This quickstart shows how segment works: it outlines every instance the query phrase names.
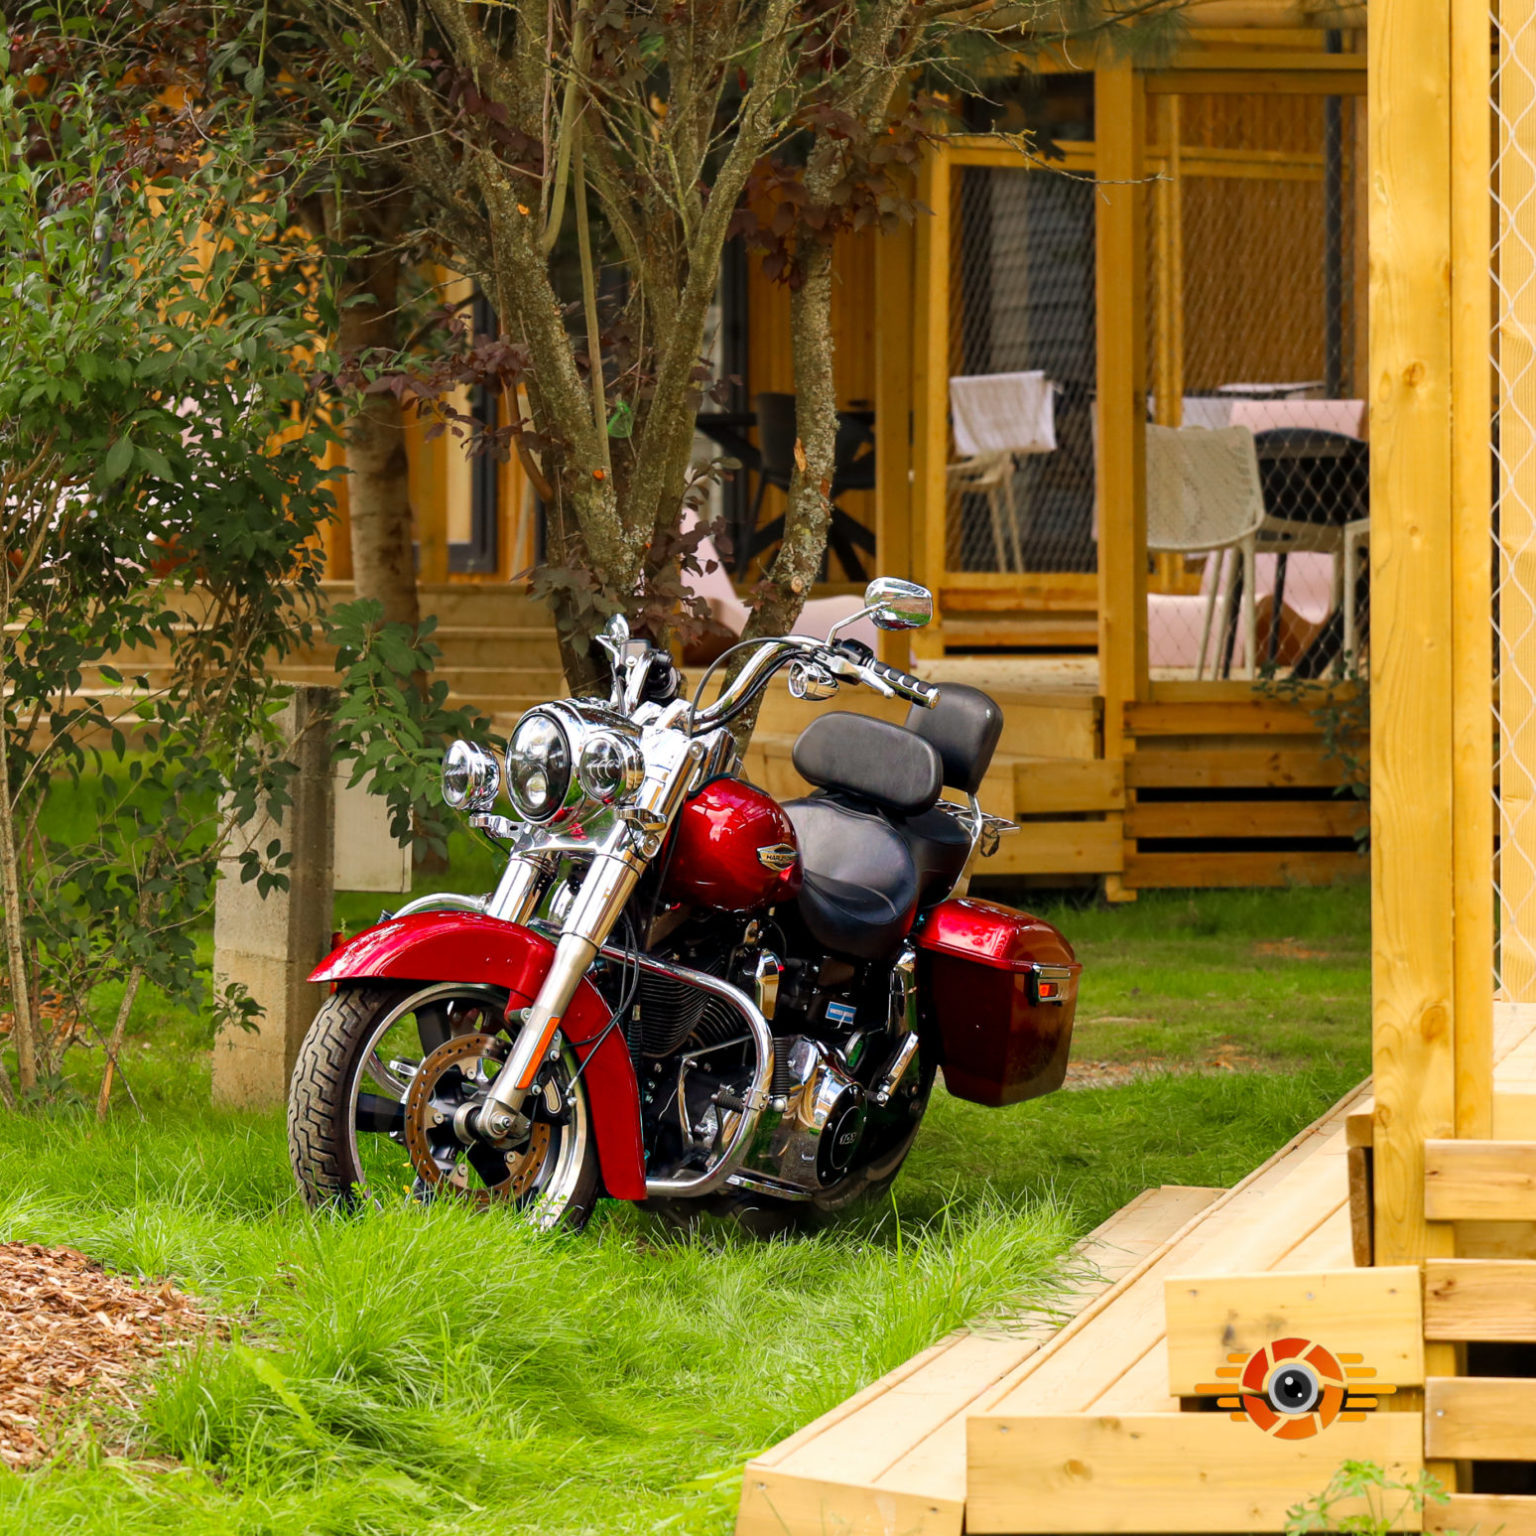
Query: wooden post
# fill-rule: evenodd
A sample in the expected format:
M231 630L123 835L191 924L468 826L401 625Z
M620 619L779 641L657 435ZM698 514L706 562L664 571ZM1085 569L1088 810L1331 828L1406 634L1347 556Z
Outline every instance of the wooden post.
M913 513L913 359L915 231L905 224L899 230L875 237L875 302L878 321L874 328L876 437L875 516L878 573L912 578L915 564ZM911 654L909 631L881 631L879 645L881 659L892 665L907 667Z
M1104 756L1113 761L1125 756L1125 704L1148 696L1145 472L1146 348L1145 308L1146 270L1144 161L1146 105L1142 80L1126 60L1104 63L1096 72L1095 103L1098 188L1096 192L1097 473L1100 689L1104 699Z
M1491 87L1488 8L1484 0L1451 0L1452 368L1452 510L1454 829L1453 862L1455 941L1455 1124L1458 1137L1485 1138L1492 1135L1492 1074L1494 923L1493 655L1491 438L1493 406L1489 349L1492 318L1489 97Z
M948 416L951 203L951 165L947 147L941 140L924 155L919 178L919 202L931 212L920 216L916 231L915 332L912 516L915 578L939 593L947 563L947 517L946 470L949 439ZM943 656L942 610L933 624L913 634L913 652L920 656Z
M1396 0L1369 8L1371 452L1371 692L1373 1057L1375 1080L1375 1262L1412 1262L1452 1252L1449 1227L1429 1228L1424 1213L1424 1141L1455 1132L1455 936L1453 715L1451 357L1450 0Z

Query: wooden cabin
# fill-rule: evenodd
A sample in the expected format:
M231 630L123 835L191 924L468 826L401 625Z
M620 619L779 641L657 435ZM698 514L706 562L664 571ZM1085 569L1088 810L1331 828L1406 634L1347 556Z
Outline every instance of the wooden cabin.
M990 103L956 103L962 124L925 158L916 195L929 211L899 235L845 237L836 253L835 337L841 406L873 427L873 489L850 489L837 503L868 544L829 556L823 593L849 593L876 571L913 577L935 590L939 618L928 631L886 638L888 659L989 688L1006 706L1008 730L984 797L989 809L1025 822L984 871L1052 882L1099 879L1113 896L1145 887L1280 884L1364 876L1364 801L1346 788L1364 775L1363 709L1336 674L1366 669L1365 610L1344 655L1343 526L1366 513L1365 13L1266 0L1204 0L1178 50L1149 69L1102 55L1049 55ZM496 625L497 604L455 589L500 585L538 557L538 513L517 465L468 464L449 439L409 444L426 605L451 604L441 636L454 689L506 715L534 701L557 659L532 610ZM1237 552L1158 548L1159 497L1148 550L1147 426L1185 438L1230 419L1249 422L1268 504L1307 502L1329 527L1293 555L1261 530L1252 582ZM740 378L732 415L751 414L763 395L792 390L787 296L737 253L722 276L716 346L721 374ZM968 455L951 406L952 381L1033 373L1044 378L1052 448ZM1312 420L1357 449L1351 519L1334 478L1291 494L1264 445ZM776 696L761 725L751 769L773 789L797 790L788 750L808 711ZM784 510L782 494L749 469L721 497L740 549ZM1253 485L1221 485L1218 466L1203 511L1253 503ZM345 524L331 535L329 574L344 582L350 574ZM1284 681L1301 659L1321 680L1254 682L1255 660ZM772 545L734 573L749 584ZM1349 554L1363 562L1367 539L1357 525Z

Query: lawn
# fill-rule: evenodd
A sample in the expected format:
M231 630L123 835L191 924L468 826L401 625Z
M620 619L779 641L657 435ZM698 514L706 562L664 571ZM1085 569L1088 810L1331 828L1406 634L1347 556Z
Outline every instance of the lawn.
M426 1533L729 1532L742 1461L955 1326L987 1315L1049 1305L1071 1240L1143 1188L1160 1183L1232 1183L1368 1070L1368 896L1362 887L1329 891L1147 895L1130 907L1049 908L1087 963L1074 1054L1120 1086L1080 1089L1004 1111L985 1111L939 1093L893 1199L815 1237L762 1245L717 1228L680 1241L639 1211L608 1204L581 1238L536 1236L500 1216L402 1208L355 1219L312 1218L293 1199L279 1116L221 1115L208 1108L208 1038L200 1021L147 998L136 1021L129 1074L144 1113L120 1105L106 1128L81 1114L0 1118L0 1237L74 1245L117 1270L176 1279L226 1322L218 1336L157 1374L138 1410L109 1413L85 1450L39 1474L0 1474L0 1528L7 1532ZM354 927L374 911L378 898L344 898L341 913Z

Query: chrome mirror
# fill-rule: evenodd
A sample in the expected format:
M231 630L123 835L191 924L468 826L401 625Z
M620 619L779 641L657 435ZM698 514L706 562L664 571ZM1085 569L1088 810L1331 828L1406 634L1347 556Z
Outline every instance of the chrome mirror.
M933 600L931 592L920 584L894 577L878 577L869 584L864 595L865 612L877 628L890 631L908 630L923 627L931 621L933 613Z
M606 623L601 631L595 636L596 644L609 656L611 685L610 702L613 708L622 707L625 691L626 670L625 662L630 642L630 631L627 621L622 613L615 613Z
M616 662L625 655L630 638L630 631L627 621L622 613L615 613L606 623L597 636L597 641Z

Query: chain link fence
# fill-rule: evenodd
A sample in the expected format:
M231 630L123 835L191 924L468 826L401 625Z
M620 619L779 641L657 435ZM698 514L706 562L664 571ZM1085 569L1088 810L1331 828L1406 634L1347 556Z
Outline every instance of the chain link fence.
M1255 663L1283 675L1317 677L1365 668L1368 643L1366 592L1369 475L1365 425L1364 98L1300 94L1264 96L1211 93L1149 97L1151 168L1158 174L1148 196L1149 529L1149 655L1154 677L1249 676Z
M1495 46L1492 85L1495 220L1492 271L1494 302L1491 354L1494 383L1492 438L1494 465L1492 524L1495 549L1494 582L1497 859L1494 867L1499 927L1495 983L1502 996L1521 1002L1536 1001L1536 825L1533 784L1536 774L1536 346L1536 168L1532 132L1536 122L1536 19L1525 7L1507 17L1492 11Z
M964 572L1090 572L1095 571L1093 399L1096 373L1094 195L1091 179L1048 170L959 165L952 178L950 293L950 374L956 378L1043 373L1055 446L1045 450L1035 434L1021 429L1015 447L965 454L950 472L947 517L947 568Z

